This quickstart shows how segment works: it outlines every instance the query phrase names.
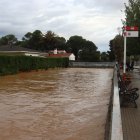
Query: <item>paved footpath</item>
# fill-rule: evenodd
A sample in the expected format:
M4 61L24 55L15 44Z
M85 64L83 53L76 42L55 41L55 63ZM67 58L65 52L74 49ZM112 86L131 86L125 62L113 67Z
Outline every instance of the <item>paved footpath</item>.
M137 102L138 108L135 108L131 106L129 107L122 107L121 110L122 120L123 132L124 140L140 140L140 97L139 97L136 102ZM132 75L132 87L136 87L139 88L139 92L138 90L139 96L140 94L140 71L139 71L136 69L135 68L133 72L130 72L130 75Z

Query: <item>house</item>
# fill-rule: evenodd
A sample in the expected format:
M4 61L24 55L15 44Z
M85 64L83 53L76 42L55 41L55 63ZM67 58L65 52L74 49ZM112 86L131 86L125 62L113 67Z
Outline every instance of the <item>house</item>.
M57 48L53 50L51 50L47 53L52 54L63 54L67 52L64 50L57 50Z
M74 61L75 61L75 55L72 53L64 53L62 54L49 54L49 56L47 57L54 58L69 58L69 60Z
M75 55L72 53L68 53L64 50L57 50L57 48L53 50L51 50L48 52L48 56L46 57L57 58L69 58L70 61L75 61Z
M26 48L25 48L18 46L12 46L7 45L3 46L0 46L0 54L3 55L1 54L12 55L21 55L32 56L41 57L45 57L46 55L46 53L40 52L36 51L38 50L34 50Z

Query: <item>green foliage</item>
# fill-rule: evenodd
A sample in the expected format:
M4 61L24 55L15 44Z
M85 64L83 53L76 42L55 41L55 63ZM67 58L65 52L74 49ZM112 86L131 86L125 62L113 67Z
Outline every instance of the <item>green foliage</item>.
M126 18L126 24L129 26L139 26L140 28L140 19L139 21L140 13L140 1L138 0L129 0L128 3L128 5L125 4L125 8Z
M37 50L41 50L41 47L40 49L43 34L42 33L40 30L36 30L32 33L30 32L26 33L22 39L23 41L21 44L22 47L24 47Z
M51 31L47 31L44 35L40 30L36 30L33 32L27 32L22 39L22 41L17 41L17 40L15 37L14 35L8 35L4 37L0 38L0 45L17 45L22 46L22 47L31 49L45 52L49 52L51 50L57 49L61 50L65 50L66 52L73 53L75 56L76 60L89 61L98 61L99 57L96 45L91 41L85 39L81 36L75 35L76 36L71 36L67 42L64 37L60 37L53 32ZM79 53L82 52L82 55ZM16 42L14 42L15 40L16 40ZM12 44L9 44L10 43Z
M110 48L109 52L108 50L107 52L109 56L109 61L114 61L115 59L115 51L113 45L113 40L110 40L109 44Z
M80 36L71 36L67 42L67 48L68 46L67 50L68 49L67 51L71 52L76 56L76 60L80 59L79 60L88 61L92 61L96 60L95 61L97 60L96 56L97 54L96 49L97 51L97 48L93 42L91 41L87 41L89 40L84 39Z
M96 62L100 61L100 52L96 51L83 50L85 51L80 51L79 54L80 60L83 61L92 62Z
M0 45L13 45L17 43L17 39L13 34L9 34L9 35L4 36L1 38L0 39Z
M140 19L139 21L140 13L140 1L138 0L128 0L128 4L125 4L125 11L126 19L126 23L125 22L124 20L123 23L123 27L126 24L126 27L127 26L138 26L139 30L140 28ZM116 35L116 37L114 39L110 40L110 50L109 52L111 60L114 56L112 55L115 55L116 59L120 62L124 61L123 60L123 49L124 43L123 43L124 41L122 36L120 35ZM135 56L140 54L140 38L127 38L127 56L131 56L131 55Z
M111 52L110 51L111 54L109 55L112 55L112 58L115 54L115 58L118 62L122 62L123 60L123 45L124 45L123 41L124 43L123 36L119 35L116 35L114 39L111 40L109 46L110 44L110 48Z
M101 55L101 61L104 62L108 62L109 60L109 54L106 52L102 52Z
M69 63L69 59L67 58L47 58L47 65L49 68L62 67L68 67Z
M21 46L24 47L37 50L43 51L47 51L52 50L56 48L61 49L65 49L66 43L66 42L65 38L57 36L56 34L51 31L47 31L45 34L41 34L43 33L39 30L35 30L32 34L31 32L26 33L22 39L23 41L21 42Z
M72 53L76 56L76 60L93 61L93 58L95 62L98 58L97 57L97 48L95 44L91 41L89 41L85 39L81 36L76 36L78 35L73 36L72 35L66 43L66 39L62 37L60 37L51 31L47 31L46 34L42 34L41 31L37 30L33 32L34 33L28 32L28 33L24 35L23 39L22 46L25 47L38 50L45 51L54 50L56 48L61 50L65 50ZM80 51L82 51L82 58L79 54ZM87 55L91 55L91 56L87 56ZM92 56L93 54L95 56Z
M39 57L23 56L0 56L0 75L15 74L19 72L24 72L33 70L44 69L59 67L68 67L69 61L69 59L67 58L43 58Z
M67 51L70 52L74 53L74 54L76 58L77 61L78 58L78 54L79 50L81 50L83 46L84 48L84 45L85 39L84 39L80 36L74 35L76 36L71 36L67 42L67 48L68 46Z
M128 5L125 4L125 8L126 20L126 25L129 26L138 26L140 30L140 18L139 20L140 16L140 1L138 0L129 0L128 3ZM140 53L140 38L127 38L127 55L139 55Z

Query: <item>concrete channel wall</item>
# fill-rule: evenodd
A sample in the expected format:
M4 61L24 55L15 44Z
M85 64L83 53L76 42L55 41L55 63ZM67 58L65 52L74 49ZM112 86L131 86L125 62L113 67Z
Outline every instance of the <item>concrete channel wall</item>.
M114 71L113 84L113 92L112 107L112 115L111 113L112 118L111 121L112 119L111 123L110 136L110 140L123 140L122 124L121 115L120 107L119 92L118 85L117 72L116 67Z
M76 67L76 68L80 67L83 68L81 67L85 68L87 67L88 68L113 68L115 64L114 62L80 62L72 61L69 63L69 67Z

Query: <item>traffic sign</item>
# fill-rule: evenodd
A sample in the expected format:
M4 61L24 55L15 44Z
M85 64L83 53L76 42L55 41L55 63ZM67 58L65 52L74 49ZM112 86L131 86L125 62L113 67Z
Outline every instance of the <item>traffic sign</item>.
M127 31L138 31L138 27L136 26L126 26L123 28Z
M129 37L138 37L139 36L139 32L137 31L125 31L124 34L124 36Z
M138 37L139 36L138 27L136 26L125 26L123 27L124 33L123 31L124 37L124 61L123 74L125 74L126 70L126 47L127 37Z

